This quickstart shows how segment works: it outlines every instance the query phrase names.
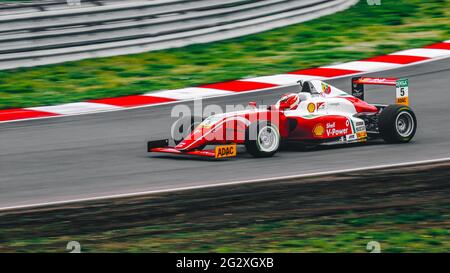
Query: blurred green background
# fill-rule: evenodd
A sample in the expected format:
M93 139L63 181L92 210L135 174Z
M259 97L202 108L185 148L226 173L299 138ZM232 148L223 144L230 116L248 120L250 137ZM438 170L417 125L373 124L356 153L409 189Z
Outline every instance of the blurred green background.
M275 74L333 63L350 61L428 44L449 39L450 35L450 0L433 0L429 1L411 0L400 0L396 1L383 1L381 6L369 6L365 0L345 11L304 23L234 39L206 44L193 45L188 47L115 57L92 59L38 67L0 71L0 109L58 104L92 99L144 93L150 91L180 88L247 77Z

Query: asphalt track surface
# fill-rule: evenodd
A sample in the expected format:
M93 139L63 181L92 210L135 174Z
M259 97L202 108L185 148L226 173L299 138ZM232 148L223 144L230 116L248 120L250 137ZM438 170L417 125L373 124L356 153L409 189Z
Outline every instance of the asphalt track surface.
M410 144L390 145L380 142L368 145L339 146L308 151L292 150L283 150L271 158L254 159L242 149L236 159L217 161L146 153L146 140L167 137L171 121L170 113L174 104L87 115L0 124L0 208L95 197L144 191L154 191L196 186L202 186L234 181L311 173L433 159L449 157L450 153L450 58L441 60L368 75L410 78L410 102L418 118L419 126L415 139ZM266 104L274 102L279 95L291 91L295 91L297 87L284 87L272 90L204 100L202 104L245 104L252 100ZM394 101L395 91L389 87L374 87L367 89L366 99L370 102L388 103ZM344 90L350 90L350 78L341 78L328 82Z

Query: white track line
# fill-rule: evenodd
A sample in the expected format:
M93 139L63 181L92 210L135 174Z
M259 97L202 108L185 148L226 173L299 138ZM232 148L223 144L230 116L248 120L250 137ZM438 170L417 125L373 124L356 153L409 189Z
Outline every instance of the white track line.
M450 58L450 56L443 56L441 57L435 58L413 63L401 65L400 67L394 67L387 69L381 69L372 71L353 73L355 74L348 74L340 76L325 78L322 80L326 81L355 76L368 74L387 71L392 70L400 69L411 66L418 65ZM130 107L115 109L105 110L89 113L88 115L111 112L124 111L142 108L147 108L173 104L193 102L196 99L187 99L189 100L174 101L162 103ZM297 86L297 84L290 84L288 85L281 85L273 87L268 88L242 92L233 92L228 94L216 95L201 98L203 99L209 99L240 95L273 90L277 89L282 88ZM56 116L44 117L21 119L17 120L1 121L0 125L6 123L13 123L25 121L51 119L77 116L86 115L86 113L79 113L77 114L72 114ZM146 93L145 95L150 95L150 93Z
M267 182L273 182L281 180L308 178L318 176L323 176L337 174L380 169L394 168L436 163L450 161L450 157L445 158L433 159L429 160L415 161L403 163L379 165L367 167L354 168L319 172L296 175L283 176L268 178L257 179L237 181L226 182L208 185L192 186L161 190L143 191L131 193L119 194L75 199L60 201L38 203L32 204L13 206L0 208L0 211L16 210L21 209L33 208L76 203L82 202L95 201L143 196L148 195L166 193L199 189L212 188L224 186L228 186L245 184Z
M330 68L341 69L358 71L362 71L366 73L369 73L373 71L380 70L384 70L401 67L404 65L399 64L383 62L360 61L352 61L350 62L332 65L327 65L322 67L325 68Z
M175 99L179 101L184 101L209 97L220 95L230 95L236 92L231 91L212 89L209 88L191 87L188 88L178 89L161 91L155 92L151 92L143 94L145 96L159 97L164 98Z
M97 112L101 112L107 110L121 110L121 108L113 105L109 105L97 103L87 102L77 102L75 103L70 103L58 105L50 106L46 106L27 108L25 109L40 111L61 115L86 114Z
M450 54L450 50L439 49L419 48L415 48L417 49L412 49L404 50L397 52L389 54L390 55L404 55L411 56L424 57L433 58L445 56L449 56Z
M388 68L381 68L376 70L370 71L364 71L352 74L348 74L340 76L325 78L322 80L326 81L372 73L387 71L391 70L400 69L411 66L442 60L450 57L448 54L447 56L443 56L426 60L421 61ZM196 99L185 99L187 100L173 101L155 104L145 105L130 107L123 108L121 107L117 109L112 108L88 113L89 114L90 115L102 113L131 110L142 108L147 108L165 105L181 103L186 103L194 101ZM233 96L253 93L272 90L294 86L298 84L288 84L268 88L242 92L234 92L203 97L201 99L207 99L218 98L228 96ZM76 113L72 114L45 117L29 118L16 120L0 121L0 125L6 123L13 123L34 120L40 120L60 118L74 116L86 115L87 113ZM152 92L144 94L145 95L150 96ZM173 90L163 90L166 91L176 91L177 89ZM163 91L153 91L156 92L164 92ZM24 108L27 109L35 109L33 108ZM319 76L316 78L324 78Z
M288 85L297 84L298 80L303 80L322 79L325 77L317 76L302 75L296 74L275 74L277 75L265 76L243 79L240 81L248 81L264 83L280 85L282 86L284 85Z

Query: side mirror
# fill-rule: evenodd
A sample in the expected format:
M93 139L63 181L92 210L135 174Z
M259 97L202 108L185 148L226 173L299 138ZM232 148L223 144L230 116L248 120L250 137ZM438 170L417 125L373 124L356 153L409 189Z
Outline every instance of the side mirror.
M255 107L257 107L257 103L253 101L252 101L247 104L251 107L257 108Z

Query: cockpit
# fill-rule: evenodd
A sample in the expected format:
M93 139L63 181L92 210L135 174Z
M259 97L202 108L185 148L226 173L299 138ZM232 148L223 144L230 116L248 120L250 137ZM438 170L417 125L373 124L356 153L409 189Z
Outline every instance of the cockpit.
M301 102L308 101L313 97L319 96L320 92L316 88L312 82L305 80L305 81L301 80L297 82L300 86L300 93L289 93L282 96L275 106L280 109L285 110L295 110Z
M300 86L300 92L303 93L309 93L313 95L315 94L319 94L319 93L315 88L313 84L309 81L304 81L300 80L298 82Z

